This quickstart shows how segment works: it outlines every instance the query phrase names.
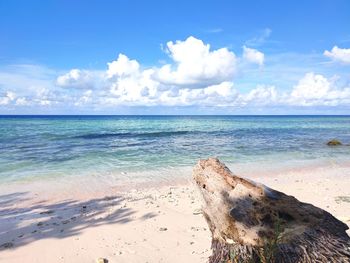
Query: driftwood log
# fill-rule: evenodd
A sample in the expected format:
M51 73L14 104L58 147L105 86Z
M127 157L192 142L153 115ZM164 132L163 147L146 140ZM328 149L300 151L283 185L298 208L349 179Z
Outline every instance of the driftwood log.
M329 213L310 204L300 202L296 198L234 175L226 166L217 159L211 158L207 160L201 160L194 168L193 175L196 182L204 199L203 214L206 219L212 234L212 254L209 259L209 263L236 262L288 262L292 263L301 262L350 262L350 239L346 232L347 225L338 220Z

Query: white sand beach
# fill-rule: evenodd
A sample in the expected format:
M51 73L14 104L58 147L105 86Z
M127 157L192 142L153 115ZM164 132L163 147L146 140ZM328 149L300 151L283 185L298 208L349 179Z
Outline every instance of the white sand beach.
M200 211L201 198L189 174L188 181L154 187L144 187L127 191L119 191L113 187L89 195L77 191L66 196L54 192L42 194L38 191L32 192L29 184L27 191L22 185L21 193L2 187L1 205L0 212L0 262L95 262L100 257L112 262L205 262L211 253L210 248L211 234ZM350 226L350 167L334 164L328 166L286 171L268 175L262 173L254 176L243 175L249 178L262 183L326 210Z

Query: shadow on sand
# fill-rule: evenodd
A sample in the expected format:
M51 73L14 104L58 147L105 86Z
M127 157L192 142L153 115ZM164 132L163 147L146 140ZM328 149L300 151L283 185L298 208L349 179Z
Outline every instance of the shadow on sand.
M25 192L19 192L0 196L0 251L9 248L22 246L37 240L47 238L57 238L59 239L77 235L83 230L87 228L99 226L105 224L125 224L137 218L132 215L136 212L126 206L126 199L121 196L109 196L102 198L85 201L75 200L70 199L50 204L43 201L32 203L27 207L24 202L29 200L29 194ZM152 217L157 215L144 214L139 220Z

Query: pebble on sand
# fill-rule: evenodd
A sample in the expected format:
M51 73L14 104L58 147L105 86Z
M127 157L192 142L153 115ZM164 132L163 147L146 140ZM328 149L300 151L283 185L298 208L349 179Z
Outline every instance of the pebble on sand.
M198 209L194 211L193 214L194 215L198 215L202 214L202 210L200 209Z
M98 258L96 261L96 263L108 263L108 260L104 258Z

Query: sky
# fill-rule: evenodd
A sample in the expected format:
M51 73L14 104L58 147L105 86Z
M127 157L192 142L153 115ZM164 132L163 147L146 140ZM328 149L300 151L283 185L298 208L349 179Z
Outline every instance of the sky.
M350 2L345 0L263 1L222 1L189 1L83 0L38 1L0 0L0 114L255 114L350 114Z

